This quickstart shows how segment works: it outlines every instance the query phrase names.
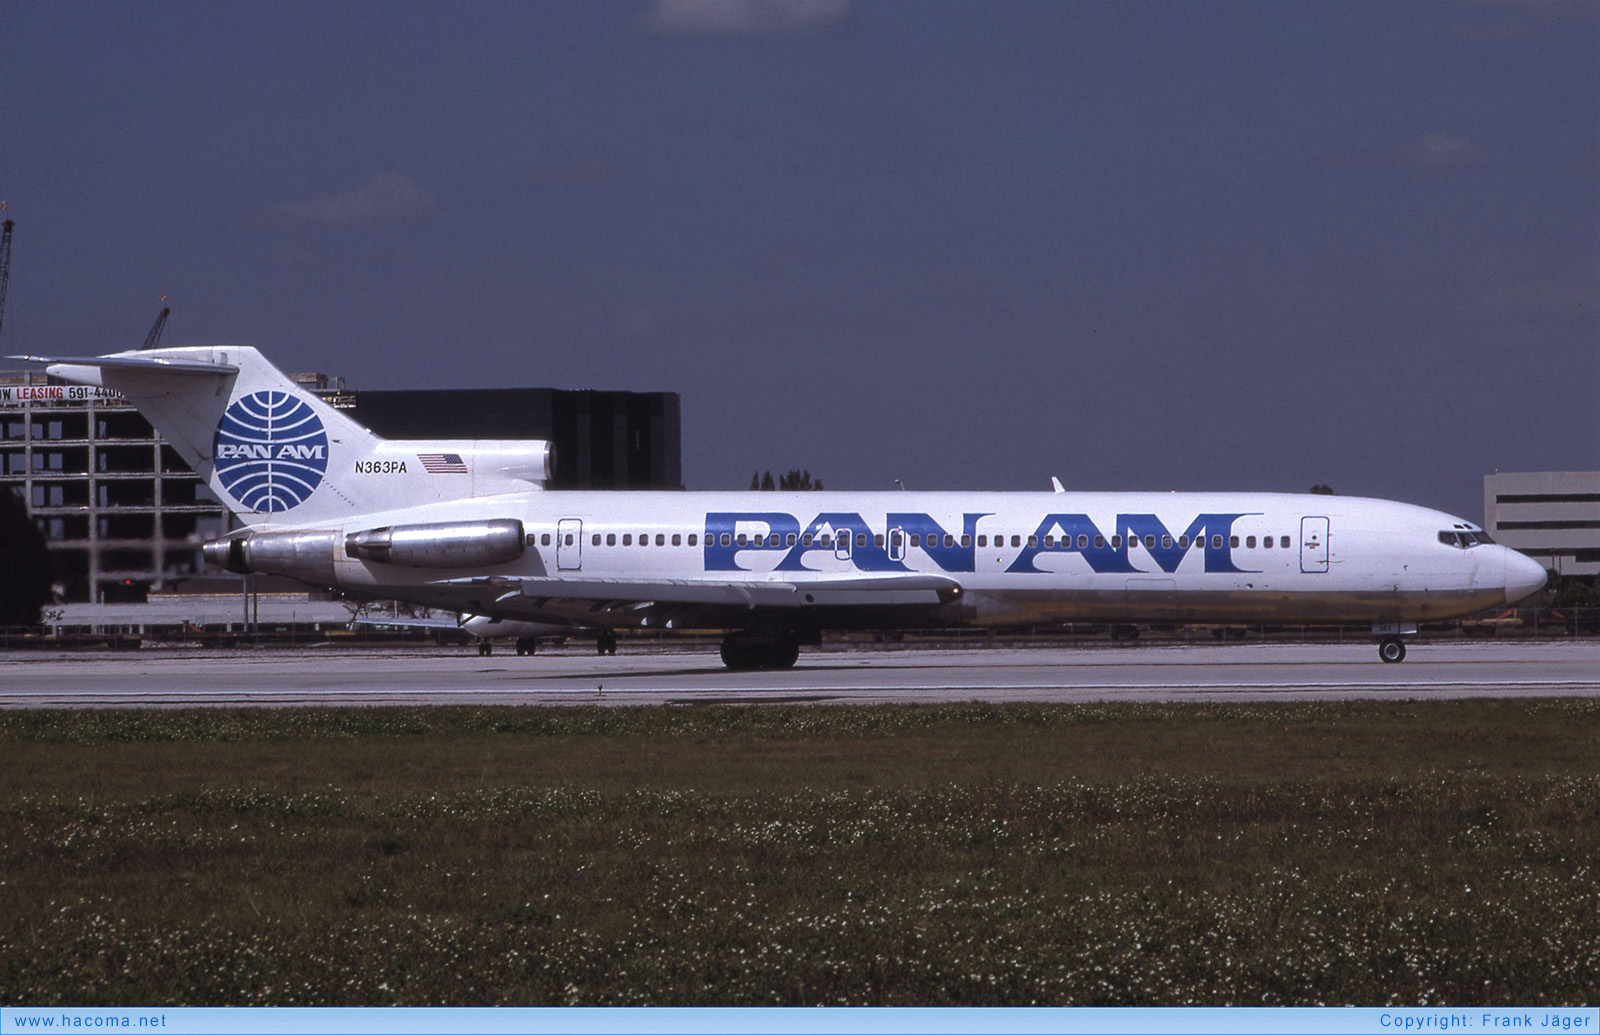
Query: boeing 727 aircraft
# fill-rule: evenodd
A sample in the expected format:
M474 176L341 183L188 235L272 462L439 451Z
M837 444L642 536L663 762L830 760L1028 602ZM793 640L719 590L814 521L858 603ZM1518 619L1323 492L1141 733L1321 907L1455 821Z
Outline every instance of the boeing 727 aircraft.
M315 586L495 618L597 629L633 627L728 630L720 654L729 669L786 668L826 630L1034 624L1071 621L1290 624L1371 623L1383 661L1400 661L1417 622L1455 618L1519 600L1545 585L1544 569L1461 518L1407 504L1376 499L1265 493L872 492L651 492L546 490L551 450L544 441L400 441L381 438L296 384L249 346L157 348L86 358L14 357L50 364L46 372L69 382L115 389L135 405L247 527L203 548L208 560L233 572L284 575Z

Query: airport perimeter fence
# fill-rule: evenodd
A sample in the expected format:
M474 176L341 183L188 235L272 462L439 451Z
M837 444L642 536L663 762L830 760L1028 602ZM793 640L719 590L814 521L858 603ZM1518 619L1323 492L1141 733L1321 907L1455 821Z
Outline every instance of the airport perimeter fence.
M357 628L338 626L264 625L204 629L196 626L0 627L0 650L103 651L180 648L220 650L317 646L323 647L446 649L470 648L475 641L456 630ZM829 634L823 638L825 647L876 649L942 645L966 648L1048 646L1128 646L1140 643L1176 644L1285 643L1368 643L1374 638L1369 626L1295 626L1073 623L1016 628L963 628ZM1418 639L1425 641L1496 639L1520 641L1553 642L1600 636L1600 607L1532 607L1511 609L1457 621L1422 625ZM622 642L657 650L714 650L721 637L715 631L663 632L644 630L618 630ZM564 643L542 645L541 650L593 651L594 633L577 631Z

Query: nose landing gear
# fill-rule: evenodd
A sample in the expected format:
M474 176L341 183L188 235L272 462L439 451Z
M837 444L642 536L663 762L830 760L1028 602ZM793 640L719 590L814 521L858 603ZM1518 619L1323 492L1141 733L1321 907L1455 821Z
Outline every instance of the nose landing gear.
M1406 648L1403 637L1414 636L1418 630L1416 622L1386 622L1375 624L1372 629L1373 635L1379 638L1378 649L1381 660L1386 663L1397 663L1403 661L1406 656Z

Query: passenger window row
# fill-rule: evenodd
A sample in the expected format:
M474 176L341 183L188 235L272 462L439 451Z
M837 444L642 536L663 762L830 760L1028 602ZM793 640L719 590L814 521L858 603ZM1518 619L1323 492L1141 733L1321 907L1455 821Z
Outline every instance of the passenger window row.
M721 546L792 547L798 544L831 548L836 544L832 535L760 534L753 535L721 533ZM908 536L897 530L889 538L890 548L901 549L908 538L910 547L924 548L954 548L958 540L956 536L912 533ZM1091 539L1087 534L1078 534L1075 539L1069 535L1043 537L1042 542L1045 549L1088 550ZM1439 542L1463 548L1482 542L1492 542L1485 533L1439 532ZM1206 537L1162 535L1160 539L1161 549L1184 549L1206 547ZM655 533L653 539L656 546L699 546L699 535ZM620 546L650 546L651 534L620 533ZM619 546L619 533L592 533L591 546ZM528 545L552 546L554 536L549 532L527 535ZM1095 550L1105 550L1108 540L1103 535L1094 535L1092 539ZM1146 549L1156 548L1157 536L1145 535L1141 542ZM1038 549L1042 541L1036 534L1025 537L1029 548ZM869 538L865 533L855 533L854 546L865 547ZM1122 549L1122 535L1112 535L1109 539L1111 549ZM1257 536L1244 536L1243 546L1248 549L1257 548ZM975 544L981 548L989 548L991 536L978 535ZM1006 548L1006 535L994 535L993 548ZM1263 536L1260 544L1262 548L1274 548L1274 536ZM963 535L958 538L962 548L973 546L973 536ZM1010 535L1010 547L1022 548L1023 536ZM1210 536L1211 549L1221 549L1223 536ZM1291 538L1285 535L1277 538L1276 546L1290 548ZM871 537L875 546L885 546L885 536L880 533ZM1229 536L1229 546L1236 549L1241 546L1240 536ZM573 546L576 538L573 533L564 533L565 545ZM1140 545L1140 538L1132 535L1127 542L1130 547ZM848 545L849 533L840 535L841 545ZM709 535L706 545L715 545Z

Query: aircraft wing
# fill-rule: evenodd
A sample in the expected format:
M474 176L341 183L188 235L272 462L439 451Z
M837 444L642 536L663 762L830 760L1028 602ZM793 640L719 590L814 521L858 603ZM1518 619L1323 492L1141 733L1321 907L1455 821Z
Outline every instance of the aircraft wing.
M962 588L952 580L927 576L917 576L827 581L766 582L686 580L644 581L600 579L527 578L518 580L521 595L538 600L575 600L604 602L719 605L742 609L769 608L801 608L817 606L937 606L957 596Z
M459 630L462 622L456 617L436 617L430 618L378 616L355 617L348 623L352 626L383 628L411 628Z
M664 617L691 612L701 617L724 616L735 624L743 614L756 610L792 611L810 609L897 608L934 608L957 599L964 590L955 580L934 576L910 574L863 578L774 581L716 580L629 580L623 579L535 577L483 580L451 580L451 585L482 585L496 589L495 610L501 613L565 616L593 621L598 613L619 610L656 612Z

